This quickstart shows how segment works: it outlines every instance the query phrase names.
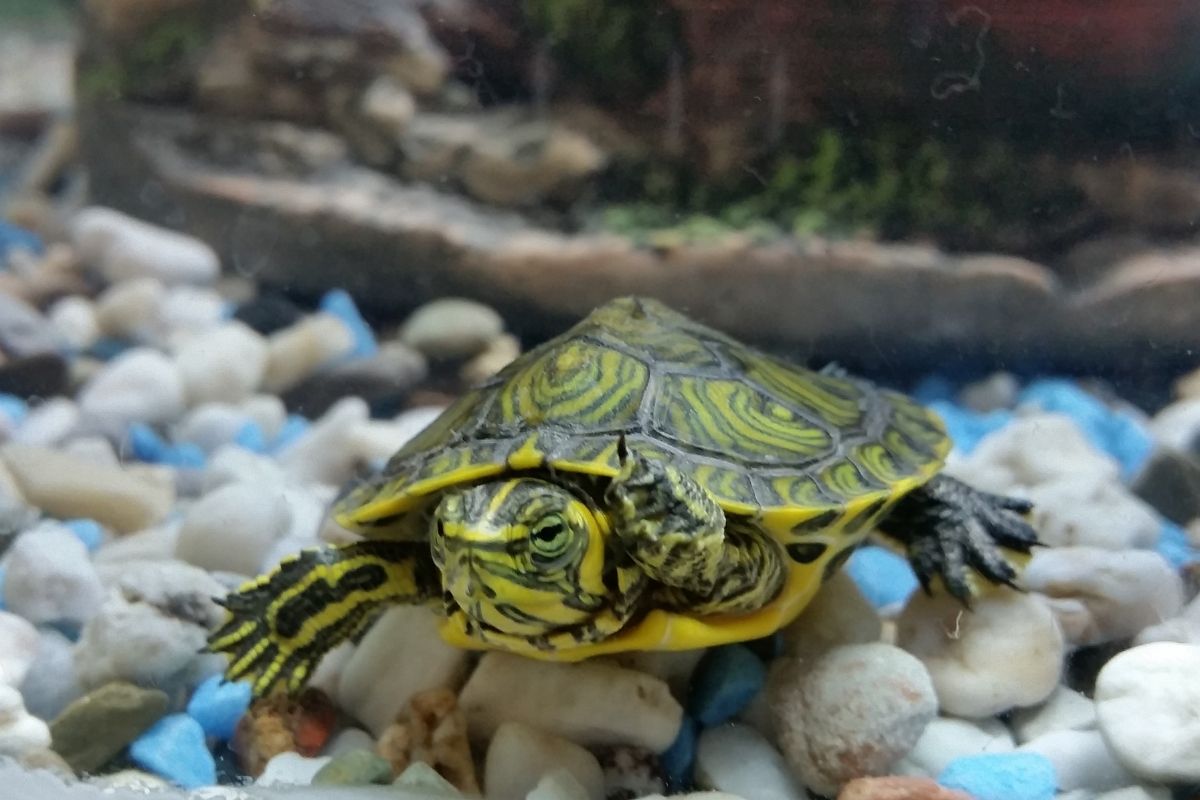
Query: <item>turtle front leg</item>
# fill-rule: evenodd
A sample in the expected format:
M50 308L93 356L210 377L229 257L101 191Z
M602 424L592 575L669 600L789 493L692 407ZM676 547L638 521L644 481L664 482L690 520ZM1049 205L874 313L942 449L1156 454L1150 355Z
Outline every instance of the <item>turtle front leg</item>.
M1036 533L1023 517L1032 507L1028 501L983 492L948 476L938 475L900 500L879 526L880 532L904 544L917 577L928 593L933 577L938 576L951 595L968 604L973 592L968 578L971 569L992 583L1015 586L1016 570L1004 553L1004 549L1027 555L1038 543Z
M355 638L373 622L378 611L388 604L428 602L440 596L440 579L426 543L370 540L347 545L308 549L282 561L273 572L246 584L219 602L229 612L223 625L208 637L208 651L228 654L230 661L226 673L227 680L251 679L254 696L265 695L280 681L292 692L300 690L323 655L341 642Z
M614 524L614 533L630 557L658 582L704 595L711 593L722 570L726 521L723 510L710 494L689 477L673 466L629 452L621 447L622 469L607 489L606 498Z
M777 594L785 579L785 558L776 540L748 523L727 523L723 509L701 485L671 465L622 451L622 470L609 487L606 495L614 525L614 533L630 557L654 580L662 584L661 599L666 605L698 613L738 612L759 608Z

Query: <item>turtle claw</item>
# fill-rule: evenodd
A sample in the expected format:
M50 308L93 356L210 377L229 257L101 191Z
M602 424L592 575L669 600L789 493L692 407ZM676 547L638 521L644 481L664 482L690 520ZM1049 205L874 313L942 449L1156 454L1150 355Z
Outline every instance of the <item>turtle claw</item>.
M947 592L969 608L974 594L969 577L973 572L994 584L1002 584L1019 590L1016 569L1005 555L1004 549L1027 555L1039 543L1035 531L1021 516L1033 508L1026 500L985 493L947 476L938 476L901 500L883 525L886 534L904 543L915 573L925 592L931 594L934 578L940 579Z

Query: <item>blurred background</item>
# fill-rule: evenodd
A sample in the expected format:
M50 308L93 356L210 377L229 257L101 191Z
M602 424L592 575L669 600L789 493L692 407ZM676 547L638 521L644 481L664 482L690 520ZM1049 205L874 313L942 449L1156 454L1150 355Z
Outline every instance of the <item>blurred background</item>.
M302 302L337 286L346 289L373 321L395 320L432 298L452 295L485 300L526 341L537 341L616 293L649 293L750 340L817 362L832 360L901 383L932 372L979 375L996 368L1102 375L1161 398L1169 379L1193 364L1200 328L1195 323L1200 267L1194 232L1200 206L1197 7L1182 0L875 1L787 0L503 0L122 0L100 1L2 0L0 4L0 194L7 218L50 237L79 203L105 205L200 238L218 252L225 271Z

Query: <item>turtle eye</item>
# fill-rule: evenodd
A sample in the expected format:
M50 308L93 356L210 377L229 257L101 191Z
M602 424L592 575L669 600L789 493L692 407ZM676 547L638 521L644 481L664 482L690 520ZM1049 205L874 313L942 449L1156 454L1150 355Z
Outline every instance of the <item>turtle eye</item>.
M534 555L541 558L554 558L560 555L567 549L568 539L568 528L564 519L559 513L544 517L531 530L530 538Z

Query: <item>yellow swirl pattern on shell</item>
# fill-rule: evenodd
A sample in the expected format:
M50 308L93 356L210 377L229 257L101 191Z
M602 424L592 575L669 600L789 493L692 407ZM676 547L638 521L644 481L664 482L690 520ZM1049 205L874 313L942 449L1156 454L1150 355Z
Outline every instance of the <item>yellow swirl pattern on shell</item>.
M628 425L635 420L650 372L644 363L616 351L577 341L572 345L551 350L514 375L504 391L500 393L494 413L496 422L520 420L532 427L548 424L589 422L613 426Z
M747 359L744 379L760 385L773 394L786 400L811 417L823 421L833 428L840 429L858 428L862 425L866 407L862 390L849 381L805 370L763 355L756 358Z
M664 439L677 441L694 448L723 454L735 461L798 463L829 454L834 438L827 431L800 418L791 410L743 381L685 375L668 375L664 379L653 417L656 430L662 432Z

